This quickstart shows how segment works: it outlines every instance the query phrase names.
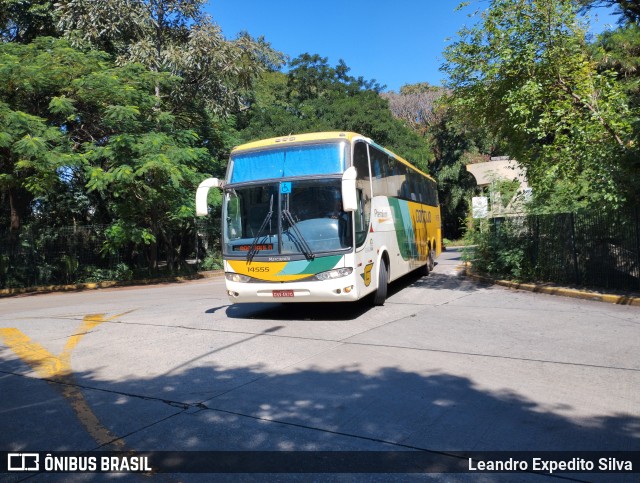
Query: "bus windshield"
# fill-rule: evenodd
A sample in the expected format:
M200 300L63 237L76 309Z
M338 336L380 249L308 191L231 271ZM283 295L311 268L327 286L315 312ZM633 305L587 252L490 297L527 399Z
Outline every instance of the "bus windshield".
M236 256L262 257L289 256L295 258L299 256L311 259L322 253L349 250L352 246L352 216L342 210L341 191L341 179L287 181L226 189L223 206L224 236L223 250L225 255Z
M252 152L244 152L232 154L228 176L228 183L238 183L261 180L302 176L334 174L343 172L345 168L346 142L296 146L285 146Z

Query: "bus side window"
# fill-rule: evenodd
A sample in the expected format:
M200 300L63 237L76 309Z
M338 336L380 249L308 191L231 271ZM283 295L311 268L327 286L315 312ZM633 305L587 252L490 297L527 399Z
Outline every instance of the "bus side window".
M369 160L367 144L363 142L358 142L354 145L353 164L357 171L357 178L356 183L358 202L358 208L354 214L355 218L355 226L356 246L360 246L365 242L369 229L371 210L371 179L369 167Z
M227 193L227 228L226 232L230 240L241 238L242 232L240 206L240 199L235 194Z
M426 201L426 197L425 184L426 184L422 178L421 180L421 176L417 176L417 181L418 199L423 205Z
M399 183L399 162L392 156L387 156L387 165L388 167L386 184L387 183L388 196L396 196L400 188Z
M427 194L428 192L427 200L427 204L431 205L432 206L439 206L437 187L436 183L430 180L428 181L427 182Z
M373 192L374 196L388 196L389 194L387 186L388 168L388 159L387 154L372 146L370 149L373 187Z
M404 199L408 198L408 195L405 193L408 193L407 178L407 171L406 166L400 163L397 163L397 169L395 174L396 178L396 190L393 194L393 196Z

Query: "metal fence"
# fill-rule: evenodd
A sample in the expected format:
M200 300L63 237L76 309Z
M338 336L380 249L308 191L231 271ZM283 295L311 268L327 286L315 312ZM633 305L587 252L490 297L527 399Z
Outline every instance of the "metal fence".
M194 220L194 224L182 233L176 234L178 248L168 245L160 240L154 248L154 267L149 264L149 246L127 246L115 252L105 250L107 225L76 226L49 228L25 227L18 233L0 232L0 288L19 288L49 285L58 285L109 280L127 280L197 272L195 271L219 268L219 221L208 218Z
M494 237L489 244L495 247L517 247L523 258L519 263L520 278L525 279L571 285L635 291L640 291L640 210L636 209L611 212L606 211L542 215L531 215L523 217L494 219L487 236ZM491 256L500 256L494 252Z
M640 209L623 211L536 215L493 219L490 228L483 236L483 247L476 250L474 264L493 275L510 276L520 279L581 286L640 291ZM212 218L198 218L190 229L180 235L180 250L157 243L157 267L150 267L144 248L127 248L115 253L104 251L107 226L99 225L52 228L25 228L16 236L0 232L0 288L15 288L152 277L220 268L219 220ZM177 263L168 263L170 248L174 259Z

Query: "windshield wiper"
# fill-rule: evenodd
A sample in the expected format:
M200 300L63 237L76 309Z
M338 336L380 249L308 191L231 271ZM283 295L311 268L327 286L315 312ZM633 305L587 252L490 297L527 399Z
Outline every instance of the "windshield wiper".
M259 239L267 224L271 219L273 212L273 195L272 193L270 200L269 212L268 212L259 229L247 253L247 259L250 264L255 255L259 250L257 247Z
M306 240L296 225L296 223L291 214L287 209L283 209L282 212L283 217L286 219L290 226L290 229L294 231L295 235L298 237L298 241L302 250L304 254L307 259L312 260L315 258L315 255L308 244Z

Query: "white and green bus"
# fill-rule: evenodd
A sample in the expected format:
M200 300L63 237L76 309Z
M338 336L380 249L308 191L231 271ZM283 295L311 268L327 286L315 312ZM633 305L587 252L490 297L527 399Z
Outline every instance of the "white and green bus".
M359 134L347 132L324 132L274 138L241 145L232 151L224 182L213 177L200 183L196 196L196 211L199 216L208 215L207 194L211 187L222 189L222 253L228 294L232 302L331 302L356 301L368 295L375 306L385 304L388 283L414 270L428 274L441 250L441 221L436 182L405 160Z

